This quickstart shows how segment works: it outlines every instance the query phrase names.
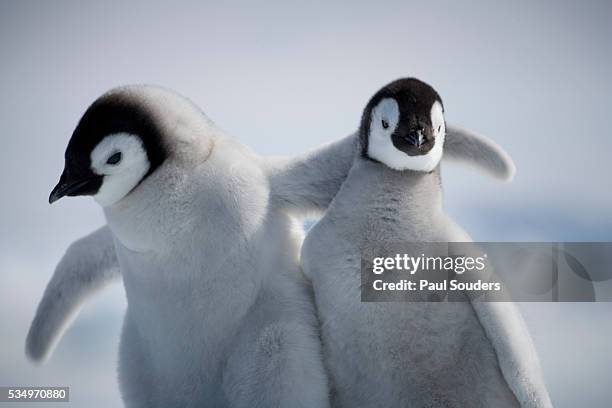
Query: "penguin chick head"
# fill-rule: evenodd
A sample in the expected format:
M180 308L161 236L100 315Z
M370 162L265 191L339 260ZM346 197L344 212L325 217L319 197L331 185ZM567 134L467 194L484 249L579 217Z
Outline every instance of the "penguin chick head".
M403 78L395 81L385 86L372 97L364 110L359 131L363 156L372 160L380 162L396 170L409 170L429 172L435 169L441 159L445 135L445 122L443 114L443 103L437 92L429 85L415 78Z
M160 114L154 110L150 98L147 100L146 87L125 87L111 91L98 99L89 107L79 122L71 137L65 153L65 166L58 183L50 194L49 202L52 203L65 196L91 195L102 206L112 205L128 194L163 163L168 154L162 136L163 130L155 116Z

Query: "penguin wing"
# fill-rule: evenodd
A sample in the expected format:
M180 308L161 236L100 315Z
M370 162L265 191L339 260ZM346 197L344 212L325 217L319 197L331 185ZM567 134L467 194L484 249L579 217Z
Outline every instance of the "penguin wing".
M71 244L57 266L40 302L26 339L26 353L30 359L37 362L44 360L72 319L77 313L82 303L95 292L120 277L120 273L111 231L105 226Z
M293 157L268 158L266 163L270 176L272 193L275 200L283 206L287 206L299 213L322 211L329 205L347 176L360 146L358 132L300 155ZM499 146L490 139L453 125L448 124L443 157L452 161L470 164L478 170L498 179L511 180L515 172L515 166L509 155Z
M491 342L496 353L502 374L512 391L523 408L551 408L552 404L545 385L538 357L523 319L516 305L511 302L495 302L473 301L472 305L487 337Z
M551 408L552 406L544 381L538 357L528 329L516 304L512 302L487 301L480 297L470 298L472 308L487 338L493 347L502 374L510 390L523 408ZM461 235L450 234L445 237L451 242L463 241L458 248L460 253L468 253L475 257L483 254L483 250L475 243L465 245L473 239L464 231ZM488 280L500 282L500 278L493 268L486 268L487 276L482 276L480 271L473 275L464 275L465 279L479 279L484 277ZM453 254L459 253L454 249Z
M346 137L292 158L269 158L267 164L270 176L273 199L282 206L286 206L299 213L325 210L346 178L358 150L359 140L357 132Z
M444 158L461 163L466 163L487 174L495 178L508 181L513 179L516 169L512 159L502 148L490 139L449 123L446 130L446 136L444 144Z

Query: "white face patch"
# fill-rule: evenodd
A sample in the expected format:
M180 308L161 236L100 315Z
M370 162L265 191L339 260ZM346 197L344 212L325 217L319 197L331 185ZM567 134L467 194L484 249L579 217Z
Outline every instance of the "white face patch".
M114 204L130 192L141 180L149 170L150 164L144 147L140 138L134 135L126 133L117 133L105 137L94 149L91 154L91 168L94 173L104 176L99 192L92 197L102 206L108 206Z
M446 133L444 116L443 112L443 108L440 102L436 101L433 105L430 112L430 118L435 139L435 144L428 154L421 157L429 156L430 162L429 169L423 171L431 171L436 167L442 158L443 148Z
M370 158L377 160L390 167L399 170L404 166L405 157L409 157L394 147L391 136L394 132L399 122L399 107L397 101L391 97L383 99L372 109L368 142L367 153Z
M384 98L372 109L367 151L368 156L396 170L411 170L428 172L433 170L438 164L441 158L445 134L445 127L442 106L437 100L433 105L430 113L432 126L435 138L434 146L427 154L416 156L411 156L396 148L391 137L399 122L399 106L394 98Z

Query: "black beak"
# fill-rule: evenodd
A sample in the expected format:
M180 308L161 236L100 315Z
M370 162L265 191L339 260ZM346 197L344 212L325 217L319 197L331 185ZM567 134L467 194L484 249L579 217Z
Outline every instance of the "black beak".
M406 140L409 144L418 148L420 148L422 144L426 141L426 137L424 133L421 129L417 129L419 130L414 130L409 133L406 138Z
M64 170L57 185L53 189L49 197L49 204L51 204L65 196L70 196L85 195L95 193L99 188L101 184L101 176L93 176L82 178L72 179L66 175L66 171Z

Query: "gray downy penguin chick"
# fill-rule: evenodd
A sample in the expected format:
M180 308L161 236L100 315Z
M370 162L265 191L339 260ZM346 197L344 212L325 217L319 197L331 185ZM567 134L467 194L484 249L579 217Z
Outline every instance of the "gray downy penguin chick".
M41 362L48 358L57 342L85 302L107 285L121 280L120 270L115 251L113 235L109 228L105 226L94 232L75 241L68 249L56 268L37 309L26 340L26 353L33 362ZM289 212L292 216L319 213L327 207L344 181L353 162L359 144L357 132L342 139L297 156L288 158L260 158L269 180L271 192L270 200L276 210ZM444 159L471 166L492 177L506 179L511 178L514 171L512 163L504 152L488 139L456 126L449 125L446 132L449 136L446 141ZM276 237L279 244L295 240L299 243L293 247L297 252L292 255L297 261L302 234L286 224L286 229ZM277 245L276 241L270 241L270 245Z
M322 219L309 231L303 245L301 261L304 272L313 283L325 358L332 386L332 407L551 407L536 354L518 310L510 302L404 303L361 303L361 251L373 243L426 242L471 242L470 237L443 212L439 163L445 146L453 146L452 135L446 132L441 98L430 86L414 78L393 81L375 94L365 108L360 127L361 153L356 156L347 178ZM513 171L513 165L509 162L504 167ZM497 157L511 160L501 152Z
M70 140L65 155L65 167L59 182L48 199L51 203L65 196L91 195L102 207L109 227L93 234L103 242L112 237L114 252L105 247L99 257L100 269L109 270L115 256L122 275L128 304L121 336L119 358L119 383L125 405L129 407L203 407L266 407L275 406L328 407L327 381L321 358L316 319L307 286L301 277L297 257L301 238L289 235L295 220L273 206L266 166L246 148L225 136L190 102L168 91L156 88L132 86L114 90L102 96L84 114Z

